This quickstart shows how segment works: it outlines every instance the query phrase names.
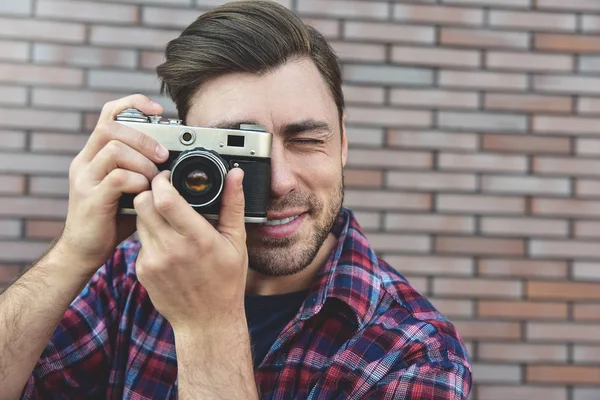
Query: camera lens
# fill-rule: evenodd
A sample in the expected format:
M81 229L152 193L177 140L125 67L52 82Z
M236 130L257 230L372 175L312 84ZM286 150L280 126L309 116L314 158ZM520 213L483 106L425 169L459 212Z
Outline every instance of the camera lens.
M171 182L188 203L194 207L203 207L211 204L217 200L223 189L225 177L228 171L227 164L216 152L202 148L197 148L182 153L173 161L171 169Z

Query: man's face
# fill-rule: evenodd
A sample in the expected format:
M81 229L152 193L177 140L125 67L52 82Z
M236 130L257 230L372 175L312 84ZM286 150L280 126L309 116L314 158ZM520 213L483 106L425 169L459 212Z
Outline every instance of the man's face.
M343 194L343 182L342 169L346 162L347 144L344 128L340 126L337 108L325 82L312 61L307 58L289 62L272 72L262 76L238 73L221 76L206 83L194 97L186 123L190 125L213 127L237 127L241 123L259 124L265 127L267 131L273 133L271 186L268 213L269 224L246 224L250 268L268 276L282 276L297 273L310 264L330 232L342 204Z

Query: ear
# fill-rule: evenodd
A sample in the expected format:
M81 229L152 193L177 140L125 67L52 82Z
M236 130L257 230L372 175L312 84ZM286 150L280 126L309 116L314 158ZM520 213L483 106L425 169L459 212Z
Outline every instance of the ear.
M342 167L345 167L346 165L348 153L348 144L346 132L346 116L345 112L342 116L341 127L341 151L342 163Z

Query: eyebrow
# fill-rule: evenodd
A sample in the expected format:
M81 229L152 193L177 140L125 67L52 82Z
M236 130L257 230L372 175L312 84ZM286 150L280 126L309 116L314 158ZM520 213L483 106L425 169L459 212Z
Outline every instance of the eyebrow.
M301 121L285 125L282 130L281 130L284 136L293 136L300 133L307 132L311 132L327 134L333 134L333 129L327 122L311 119L306 119ZM210 128L229 129L239 129L240 125L244 124L261 125L261 124L253 120L249 120L229 121L225 120L209 126Z

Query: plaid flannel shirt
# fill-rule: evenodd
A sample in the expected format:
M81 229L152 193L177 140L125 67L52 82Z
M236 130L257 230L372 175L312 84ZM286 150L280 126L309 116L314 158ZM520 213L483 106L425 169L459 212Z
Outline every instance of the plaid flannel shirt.
M282 331L255 373L260 398L267 399L466 399L471 387L471 372L467 353L457 330L396 271L376 256L350 211L343 208L333 232L339 237L338 245L316 277L307 297L296 316ZM157 312L135 274L135 263L140 244L131 240L120 245L111 258L94 276L68 309L37 364L22 393L22 398L51 399L177 399L177 366L173 332L168 322Z

